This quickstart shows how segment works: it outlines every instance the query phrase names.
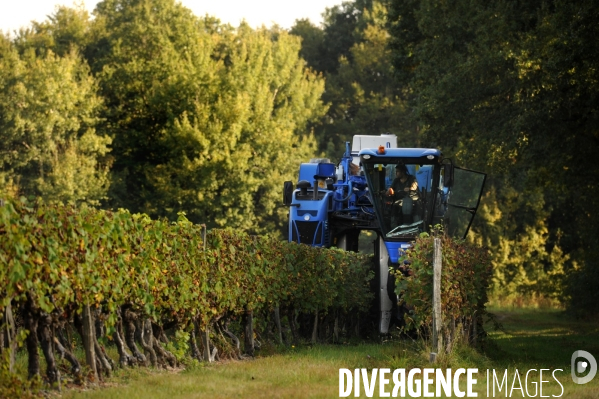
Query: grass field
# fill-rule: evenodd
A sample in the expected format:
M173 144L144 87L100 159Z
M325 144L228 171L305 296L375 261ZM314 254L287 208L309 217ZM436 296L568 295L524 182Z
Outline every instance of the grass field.
M551 373L544 374L543 396L569 398L599 398L599 375L587 385L574 384L570 376L570 357L575 350L584 349L599 358L599 323L570 320L562 311L548 310L492 309L503 326L502 331L490 331L490 338L484 355L466 348L456 349L451 355L440 360L438 365L429 366L425 344L407 339L385 342L381 344L323 345L288 348L278 352L261 354L253 360L228 362L206 365L183 371L120 370L111 381L98 389L68 389L61 396L65 398L163 398L167 399L186 398L339 398L339 368L373 368L412 368L427 367L478 368L478 397L487 397L486 369L495 369L498 374L508 370L508 395L517 368L523 390L513 389L511 397L526 397L525 374L530 369L564 369L555 375L563 388L552 378ZM539 374L532 372L528 387L530 395L534 395L535 385L531 382L539 379ZM497 389L495 397L505 397L505 387L502 394ZM379 397L377 384L374 397ZM360 393L365 397L363 388Z
M517 368L521 373L531 369L563 369L563 372L555 373L564 388L563 398L599 398L599 376L585 386L572 383L570 362L573 352L577 350L584 350L599 358L599 323L590 321L579 321L569 318L565 312L554 310L491 309L503 326L503 331L494 331L490 332L492 345L488 348L485 354L492 362L493 366L497 369L509 369L511 376ZM545 395L560 395L561 389L557 383L549 384ZM515 391L512 397L522 397L519 391Z

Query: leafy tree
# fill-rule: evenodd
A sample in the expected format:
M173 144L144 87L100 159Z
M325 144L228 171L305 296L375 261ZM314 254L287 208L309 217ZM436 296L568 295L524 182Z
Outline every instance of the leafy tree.
M47 20L41 22L33 21L30 27L20 29L14 41L16 48L22 53L31 48L35 50L38 55L46 54L49 49L55 54L63 57L73 49L84 49L91 39L90 32L90 18L89 14L82 3L73 7L57 6L55 12L49 16Z
M0 45L0 189L14 194L39 195L49 200L97 202L105 197L108 186L108 172L109 160L107 156L110 139L96 133L95 128L98 121L98 111L102 103L97 94L97 86L88 69L75 51L59 57L49 50L46 55L38 56L30 48L21 57L7 38L1 37Z
M323 30L315 25L308 19L300 19L295 21L294 27L293 25L288 33L301 37L302 40L300 52L300 56L307 62L308 66L317 71L322 72L323 68L321 65L323 58L324 32Z
M486 2L456 1L441 3L428 1L394 0L391 7L392 46L398 79L414 93L411 107L427 141L436 143L463 163L492 172L495 194L489 199L488 222L496 224L496 228L480 227L497 256L497 270L506 281L519 279L522 273L510 271L517 263L529 277L515 285L534 287L564 269L569 276L578 268L586 269L590 258L596 258L597 238L597 187L588 179L599 171L591 155L597 151L597 72L593 65L598 58L594 41L598 27L592 22L599 10L592 1L568 2ZM500 246L510 246L510 261L502 260ZM579 295L585 290L573 289L571 295ZM551 292L561 294L561 287L554 287ZM535 288L537 293L548 292L540 288ZM528 238L532 241L519 248Z
M350 49L359 39L359 35L361 31L358 27L361 23L361 15L363 10L371 6L371 0L359 0L355 1L344 1L341 5L337 5L330 8L326 8L323 14L324 22L323 27L317 27L307 19L297 20L290 30L291 34L302 37L302 49L300 53L311 68L323 73L334 73L339 67L339 61L341 57L350 58Z
M322 80L305 70L303 61L298 57L300 46L298 39L278 29L254 31L244 24L236 29L210 18L199 19L173 0L107 0L98 4L96 11L95 43L86 48L92 70L96 71L106 103L104 129L113 136L114 178L109 205L174 218L179 211L185 211L191 220L214 226L232 226L255 232L271 231L282 224L284 209L276 209L283 181L294 178L299 161L310 157L314 150L311 136L304 133L308 122L321 116L324 110L320 97L324 86Z
M418 143L417 132L408 117L405 105L405 97L408 93L393 79L394 71L388 46L389 35L386 28L387 8L383 2L371 1L345 2L326 11L324 27L317 33L319 29L304 20L297 21L291 32L303 38L302 51L311 67L324 73L326 78L326 88L323 99L331 105L326 115L314 128L321 149L331 158L338 158L345 150L344 142L351 141L353 135L391 133L397 135L404 146L414 146Z

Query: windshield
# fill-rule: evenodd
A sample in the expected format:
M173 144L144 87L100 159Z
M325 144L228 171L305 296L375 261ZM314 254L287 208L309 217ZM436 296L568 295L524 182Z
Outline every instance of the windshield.
M431 224L434 212L435 197L440 190L434 189L438 184L439 166L411 163L405 163L398 161L384 160L389 163L368 163L363 165L372 197L372 201L384 238L412 239Z

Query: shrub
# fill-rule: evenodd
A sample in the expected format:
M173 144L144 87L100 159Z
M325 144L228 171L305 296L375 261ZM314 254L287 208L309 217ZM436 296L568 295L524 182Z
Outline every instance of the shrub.
M456 327L462 325L466 338L475 338L483 333L482 320L486 314L487 292L491 277L491 268L488 250L468 243L463 240L451 238L440 229L436 229L432 235L424 233L417 238L412 247L400 261L404 261L409 267L409 273L396 272L396 292L410 311L405 314L406 328L430 328L432 323L433 265L434 237L440 238L442 247L442 273L441 294L444 335L449 342L456 334Z

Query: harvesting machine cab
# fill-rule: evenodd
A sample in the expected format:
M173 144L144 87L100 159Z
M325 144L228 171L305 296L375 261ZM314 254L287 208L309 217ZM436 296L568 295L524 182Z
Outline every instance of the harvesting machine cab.
M376 232L375 249L375 266L376 298L379 315L379 333L387 334L392 320L393 309L397 302L389 272L390 268L399 268L400 258L419 234L438 224L442 224L451 236L465 237L478 207L486 174L459 168L444 160L439 150L427 148L398 148L396 135L369 136L355 135L351 150L348 142L343 156L337 165L322 157L300 165L299 180L295 186L289 181L284 184L284 204L290 207L289 216L289 241L320 247L337 247L345 250L358 251L358 236L363 229ZM394 192L392 187L398 168L405 172L412 183L411 190Z

